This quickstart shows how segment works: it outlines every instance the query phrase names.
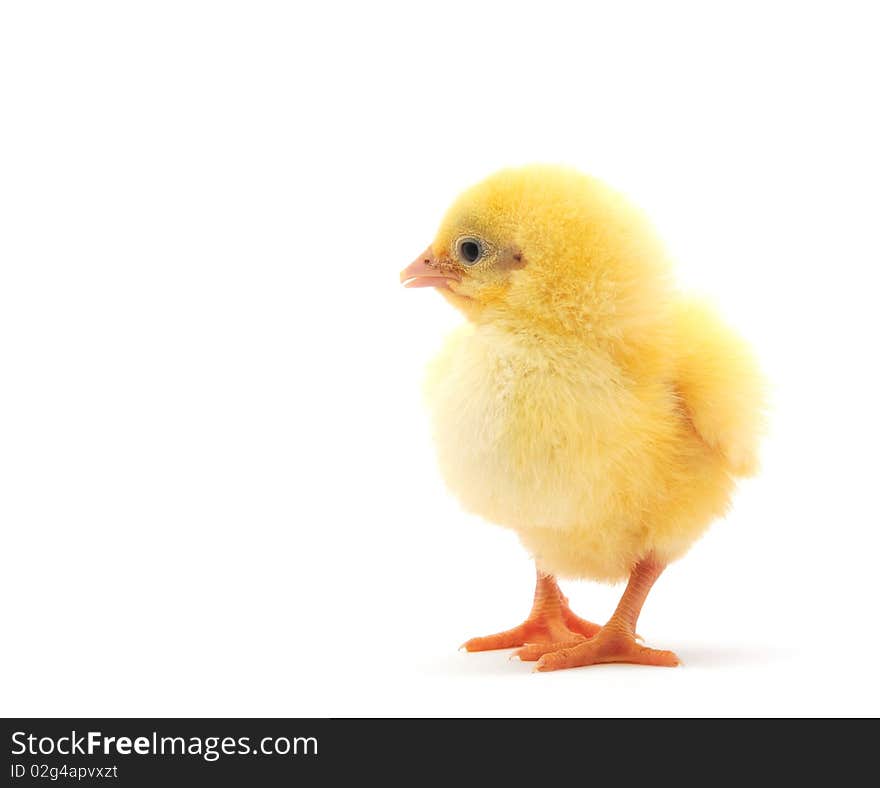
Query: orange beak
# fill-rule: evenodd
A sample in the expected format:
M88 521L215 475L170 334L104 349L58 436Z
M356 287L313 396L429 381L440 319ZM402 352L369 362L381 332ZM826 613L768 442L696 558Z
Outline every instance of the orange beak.
M400 273L400 280L403 285L408 288L435 287L446 287L450 281L461 281L456 274L442 268L438 263L434 255L433 248L430 246Z

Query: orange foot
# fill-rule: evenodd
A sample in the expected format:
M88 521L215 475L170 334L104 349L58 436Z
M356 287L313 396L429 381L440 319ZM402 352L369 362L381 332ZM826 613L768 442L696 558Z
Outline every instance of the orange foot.
M568 642L538 645L527 645L515 654L523 661L537 661L536 671L548 671L606 663L627 663L669 667L675 667L681 663L673 652L648 648L637 643L634 635L614 629L602 628L593 638L574 643Z
M577 616L569 609L566 597L562 594L553 578L539 573L532 612L526 621L511 629L492 635L470 639L462 646L469 652L511 648L531 644L558 644L558 649L565 645L576 645L595 635L602 627Z

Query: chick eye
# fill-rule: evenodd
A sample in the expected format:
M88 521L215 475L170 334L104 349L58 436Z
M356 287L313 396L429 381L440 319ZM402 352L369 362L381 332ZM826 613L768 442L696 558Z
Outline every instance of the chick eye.
M478 239L468 237L458 241L458 254L462 261L467 265L475 265L483 255L483 246Z

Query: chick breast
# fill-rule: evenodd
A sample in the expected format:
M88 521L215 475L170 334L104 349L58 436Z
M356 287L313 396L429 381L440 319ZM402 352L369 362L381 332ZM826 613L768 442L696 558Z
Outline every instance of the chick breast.
M573 340L507 331L496 325L466 325L451 337L429 370L425 394L432 416L440 469L447 484L465 508L494 523L514 529L543 569L555 575L613 581L625 578L636 560L652 552L661 560L670 561L681 556L715 516L725 511L733 484L721 457L703 442L683 412L672 379L633 380L606 354L595 353Z

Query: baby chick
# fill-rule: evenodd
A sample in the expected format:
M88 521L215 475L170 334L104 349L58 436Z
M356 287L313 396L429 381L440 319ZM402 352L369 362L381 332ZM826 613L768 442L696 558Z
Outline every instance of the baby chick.
M537 661L538 671L613 662L676 666L676 654L638 644L634 628L647 594L665 567L680 556L729 505L736 478L755 472L763 403L763 382L748 348L708 307L675 291L667 256L645 218L622 197L598 180L561 167L534 166L501 171L465 192L448 211L432 244L400 276L406 287L434 287L469 319L452 335L429 370L427 390L440 466L447 484L465 508L514 531L535 559L538 573L533 609L524 623L510 630L466 642L469 651L517 647L520 659ZM613 582L629 579L617 609L603 627L572 614L555 577L585 578Z

